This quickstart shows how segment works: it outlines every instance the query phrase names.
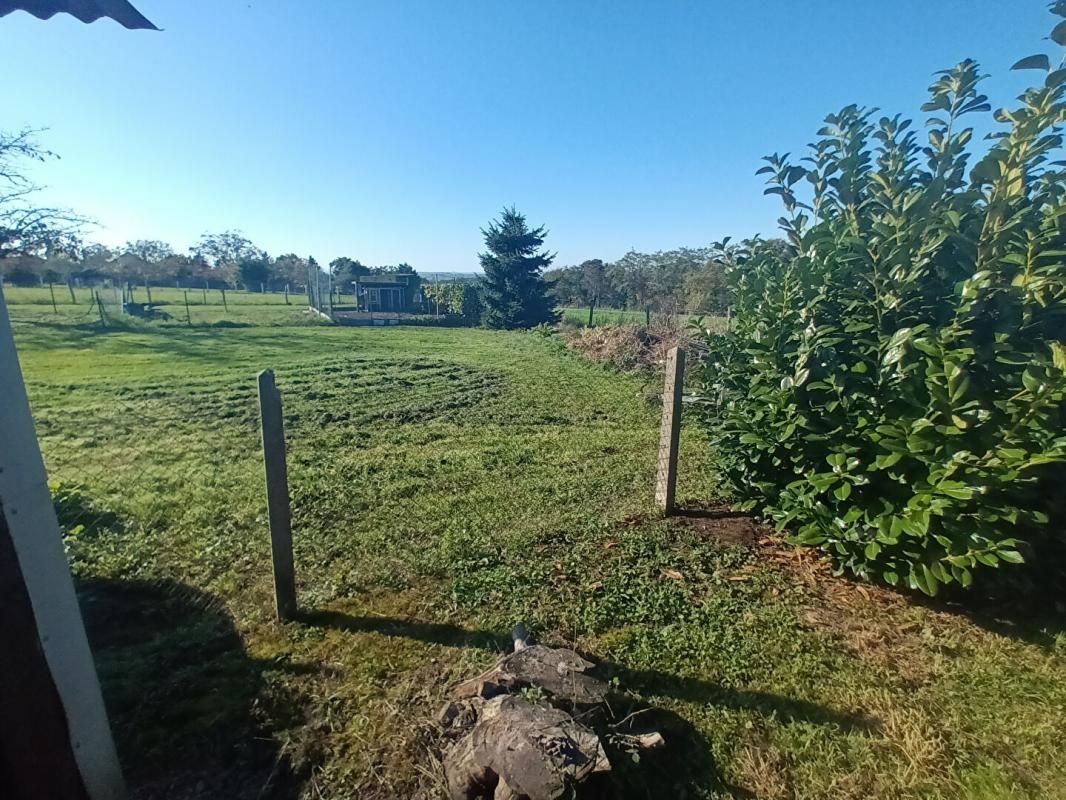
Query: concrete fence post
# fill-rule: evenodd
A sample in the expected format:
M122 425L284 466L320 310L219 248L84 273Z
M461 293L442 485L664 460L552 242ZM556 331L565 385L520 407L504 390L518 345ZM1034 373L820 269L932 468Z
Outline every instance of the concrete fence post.
M273 371L268 369L258 373L258 390L269 521L277 617L281 620L293 619L297 610L286 456L281 396L276 386Z
M677 475L679 443L685 363L685 351L675 347L669 351L666 363L662 403L663 405L655 496L656 502L666 515L674 512Z

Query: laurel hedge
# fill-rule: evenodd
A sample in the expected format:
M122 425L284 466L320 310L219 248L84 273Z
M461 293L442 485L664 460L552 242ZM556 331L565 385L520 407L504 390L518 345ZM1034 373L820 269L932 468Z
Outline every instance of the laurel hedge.
M978 87L983 76L972 60L938 74L922 112L929 113L924 137L909 120L852 105L829 117L802 163L775 153L761 171L786 210L780 221L786 240L723 244L736 312L736 327L724 336L703 330L707 352L700 369L702 407L728 478L745 507L759 507L798 543L823 548L841 571L934 594L945 584L969 585L988 568L1023 562L1048 529L1066 458L1066 180L1059 127L1066 118L1066 64L1041 55L1023 59L1014 68L1039 70L1043 79L1012 108L993 112ZM998 130L981 146L968 120L991 113ZM1053 42L1066 46L1066 2L1056 2Z

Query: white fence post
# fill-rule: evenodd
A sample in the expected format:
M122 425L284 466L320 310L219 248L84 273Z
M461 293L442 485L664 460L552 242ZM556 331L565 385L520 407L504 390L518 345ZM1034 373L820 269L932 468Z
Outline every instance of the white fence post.
M64 767L72 758L84 789L90 800L119 800L126 796L124 783L50 493L14 343L5 302L0 289L0 385L4 394L0 407L0 483L0 567L5 576L0 624L0 641L38 639L37 647L0 648L0 680L16 691L21 680L5 673L10 671L22 676L24 696L16 695L13 711L25 711L19 716L37 721L23 730L11 730L17 721L9 712L0 724L9 728L1 734L19 736L23 746L35 747L32 760L6 764L15 771L13 779L31 770L37 786L61 778ZM56 697L61 708L58 736L48 709L56 707Z

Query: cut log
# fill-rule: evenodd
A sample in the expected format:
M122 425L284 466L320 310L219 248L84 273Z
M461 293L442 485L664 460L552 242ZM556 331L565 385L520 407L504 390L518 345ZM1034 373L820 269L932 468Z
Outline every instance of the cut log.
M610 771L610 766L598 736L564 712L549 706L532 703L519 696L505 695L485 702L476 725L446 756L444 765L449 794L452 800L473 800L477 798L536 800L555 800L564 796L568 789L584 782L593 774Z
M586 673L595 666L571 650L529 644L529 634L521 624L512 633L515 650L480 675L457 686L452 699L441 711L437 720L444 737L453 741L442 754L445 776L450 800L554 800L570 797L601 796L603 779L611 767L599 735L590 726L604 722L608 684ZM626 753L661 748L665 742L659 733L636 734L605 733L604 740ZM537 694L542 699L535 703L529 699Z

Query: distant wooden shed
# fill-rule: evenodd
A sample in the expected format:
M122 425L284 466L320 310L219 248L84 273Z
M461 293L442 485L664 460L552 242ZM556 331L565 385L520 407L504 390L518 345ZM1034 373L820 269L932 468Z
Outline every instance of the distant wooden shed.
M416 273L382 273L363 275L352 281L359 311L376 312L416 312L422 308L421 278Z

